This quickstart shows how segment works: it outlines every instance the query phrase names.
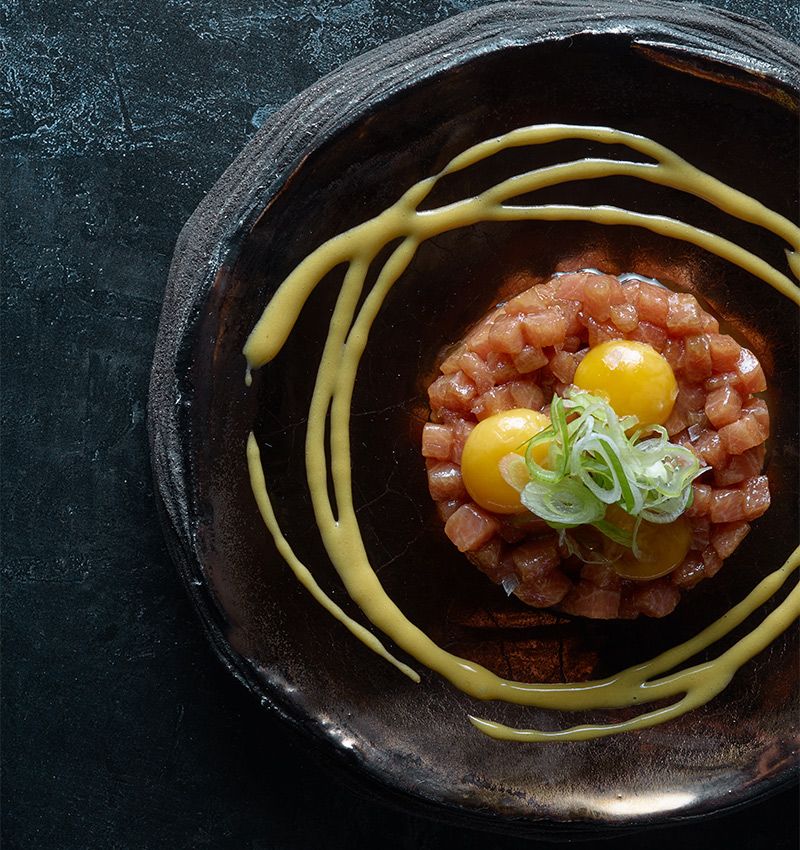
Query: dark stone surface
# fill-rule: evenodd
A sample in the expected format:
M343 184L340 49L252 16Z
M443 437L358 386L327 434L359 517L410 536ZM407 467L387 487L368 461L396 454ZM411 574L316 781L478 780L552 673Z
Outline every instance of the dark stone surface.
M55 3L2 0L5 93L0 110L4 173L2 474L3 478L2 613L2 838L6 848L200 848L411 847L521 848L532 844L443 826L393 810L352 788L261 709L212 657L163 546L151 489L143 414L154 335L171 251L184 220L267 114L315 79L355 53L471 6L474 2L250 2L214 0ZM798 843L797 796L793 790L733 816L647 835L650 846L792 848ZM758 16L792 39L800 40L800 13L793 3L731 0L715 5ZM641 846L642 839L632 838L609 843L622 848Z

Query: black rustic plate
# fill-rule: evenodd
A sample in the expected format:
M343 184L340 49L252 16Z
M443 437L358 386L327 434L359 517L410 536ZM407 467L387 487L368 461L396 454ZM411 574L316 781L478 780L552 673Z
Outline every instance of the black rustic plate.
M739 672L729 689L710 704L671 723L634 734L575 744L520 745L489 740L468 725L468 713L547 728L577 719L471 700L428 672L417 686L372 654L315 604L278 556L253 504L246 470L245 441L252 428L264 448L266 472L287 534L328 592L355 617L318 540L303 477L304 416L338 279L334 274L313 295L286 350L245 389L242 344L277 284L305 254L331 236L372 216L468 145L518 126L547 122L607 125L649 136L795 221L798 213L798 50L761 25L688 3L503 3L472 12L354 59L278 111L225 173L186 225L177 246L166 294L151 382L150 427L154 468L168 542L213 645L228 668L269 707L408 804L501 829L565 834L705 815L752 800L789 781L797 752L797 632L792 630ZM366 545L382 581L410 619L449 647L507 674L536 659L557 678L575 671L610 672L688 637L738 599L794 547L798 522L798 314L774 291L700 249L631 228L536 222L476 225L425 242L377 320L358 378L353 416L354 484ZM775 503L721 574L689 595L674 615L661 621L563 624L557 628L495 628L485 612L502 609L502 595L453 552L433 514L418 446L425 382L442 342L455 339L499 297L505 279L521 269L538 274L588 258L608 269L669 278L704 297L734 332L745 335L762 359L772 388L773 431L768 469ZM676 192L623 178L554 188L552 199L570 203L607 203L674 215L733 239L781 268L785 261L780 240ZM495 157L450 185L461 196L512 170L591 151L591 145L565 144Z

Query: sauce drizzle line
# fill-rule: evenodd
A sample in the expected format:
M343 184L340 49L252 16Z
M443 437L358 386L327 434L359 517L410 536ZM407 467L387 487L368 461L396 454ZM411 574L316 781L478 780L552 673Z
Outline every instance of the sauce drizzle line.
M800 585L740 641L712 660L663 676L724 636L773 596L800 565L800 545L782 566L762 580L746 598L696 636L652 659L603 680L578 683L533 684L505 679L468 660L448 653L408 620L384 590L367 557L353 505L349 432L351 403L357 372L373 323L389 291L410 264L420 243L438 234L482 221L543 220L584 220L609 225L632 225L697 245L753 274L800 306L800 286L760 258L722 237L666 216L642 214L610 206L585 207L569 205L516 206L507 202L546 186L616 175L632 176L694 194L731 215L769 230L789 244L787 259L791 273L800 278L800 228L752 198L692 166L670 150L645 137L603 127L550 124L525 127L475 145L454 158L440 173L417 183L379 215L325 242L298 264L275 292L244 346L249 387L252 370L269 363L283 348L310 293L335 266L348 265L332 316L309 409L306 443L306 474L316 521L328 554L346 590L368 619L401 649L472 697L555 710L615 708L681 696L675 703L619 722L581 726L555 731L516 728L471 716L474 727L495 738L520 741L583 740L656 725L708 702L725 688L737 669L775 639L800 615ZM507 148L548 143L565 139L579 139L624 146L654 159L654 164L591 158L533 170L500 182L477 196L423 212L417 208L442 177L457 172ZM280 529L268 496L257 440L249 434L247 454L251 485L263 520L296 577L326 609L364 643L417 682L420 675L388 652L378 638L343 612L319 587L308 568L298 559ZM356 313L371 262L388 243L401 238ZM330 469L337 513L330 499L325 441L326 418L330 412Z

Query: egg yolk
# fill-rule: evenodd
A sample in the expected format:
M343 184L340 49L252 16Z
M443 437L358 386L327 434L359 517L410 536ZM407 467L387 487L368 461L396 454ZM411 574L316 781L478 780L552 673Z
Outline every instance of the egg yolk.
M616 573L624 578L634 580L651 580L668 574L682 563L689 549L692 535L691 527L686 517L680 517L672 523L660 524L642 521L637 536L637 543L642 557L637 559L631 550L620 546L610 541L606 542L606 554L617 559L611 564ZM606 511L606 518L618 526L628 531L632 530L635 520L619 508L612 506Z
M521 504L519 493L502 479L499 466L501 459L512 452L525 456L525 443L550 424L549 418L541 412L522 408L496 413L478 423L469 435L463 449L461 463L461 472L464 484L470 496L480 507L498 513L509 514L526 512L526 508ZM534 447L533 458L542 465L548 451L547 442Z
M621 340L610 340L592 348L578 366L573 381L576 386L589 392L605 397L618 416L634 415L641 424L664 424L672 411L678 391L677 383L673 372L667 360L649 345L635 341Z

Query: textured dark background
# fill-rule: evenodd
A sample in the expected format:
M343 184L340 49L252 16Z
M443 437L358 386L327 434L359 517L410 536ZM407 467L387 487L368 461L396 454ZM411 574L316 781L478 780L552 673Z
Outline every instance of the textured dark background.
M212 656L163 546L151 487L144 416L148 372L168 262L178 231L205 192L265 118L294 94L352 55L479 3L462 0L317 2L217 0L62 1L0 0L3 89L0 113L3 156L2 401L2 836L4 848L290 848L399 847L523 848L534 844L453 828L398 812L352 788L258 706ZM790 791L729 817L611 842L606 846L795 848L799 837L796 792ZM789 0L729 0L715 4L764 19L785 35L800 41L800 7Z

